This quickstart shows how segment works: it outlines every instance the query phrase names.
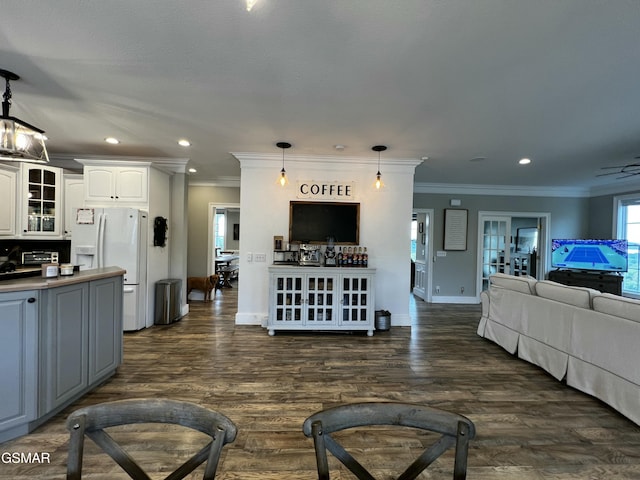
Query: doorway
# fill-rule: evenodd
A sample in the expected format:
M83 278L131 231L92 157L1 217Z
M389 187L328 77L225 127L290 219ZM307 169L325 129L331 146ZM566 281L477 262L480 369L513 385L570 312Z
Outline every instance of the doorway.
M432 291L431 286L432 280L433 236L432 221L434 213L434 209L414 209L412 213L411 230L411 249L412 271L412 291L413 295L427 302L432 302Z
M207 258L207 275L212 275L216 270L216 258L222 251L228 251L239 252L240 248L240 204L225 204L209 203L208 221Z
M487 289L489 285L489 276L494 273L504 273L520 276L528 275L542 280L547 269L547 252L550 241L549 236L550 213L528 212L486 212L480 211L478 222L478 253L477 282L476 291L479 292Z

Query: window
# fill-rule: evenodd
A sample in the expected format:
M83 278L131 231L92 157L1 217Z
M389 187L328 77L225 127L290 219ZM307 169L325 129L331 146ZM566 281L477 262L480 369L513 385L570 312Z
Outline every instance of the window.
M616 222L617 238L626 239L629 245L628 258L628 271L624 274L623 289L623 294L634 297L640 298L640 194L617 197L615 199L617 214Z
M216 210L214 224L214 248L221 250L225 250L226 224L226 210Z
M415 213L412 215L411 230L411 257L412 261L416 262L417 250L417 245L418 227L417 216Z

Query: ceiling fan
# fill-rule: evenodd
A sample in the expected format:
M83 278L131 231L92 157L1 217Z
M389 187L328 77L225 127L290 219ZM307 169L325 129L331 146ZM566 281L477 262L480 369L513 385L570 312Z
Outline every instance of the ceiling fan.
M636 175L640 175L640 162L635 162L637 163L633 163L621 166L601 167L601 170L618 170L616 171L598 174L597 176L620 175L617 179L621 179L630 177ZM636 156L635 159L640 161L640 156Z

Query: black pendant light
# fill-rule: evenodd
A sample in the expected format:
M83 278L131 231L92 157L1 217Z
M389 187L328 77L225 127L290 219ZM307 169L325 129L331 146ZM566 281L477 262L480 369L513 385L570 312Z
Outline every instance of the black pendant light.
M376 189L379 189L383 187L383 185L381 177L380 166L380 162L381 152L387 150L387 146L383 145L377 145L372 147L372 151L378 152L378 168L377 170L375 184L374 184Z
M282 187L285 187L288 183L288 179L286 175L285 165L284 164L284 160L285 150L291 148L291 144L287 142L280 142L276 143L277 147L282 149L282 168L280 173L279 182Z
M34 126L15 117L10 116L9 109L10 111L12 94L10 86L10 81L18 80L20 77L16 74L7 70L0 69L0 76L4 78L6 82L6 87L3 95L2 110L2 115L0 118L0 160L7 161L18 161L36 163L48 163L49 160L44 141L44 131Z

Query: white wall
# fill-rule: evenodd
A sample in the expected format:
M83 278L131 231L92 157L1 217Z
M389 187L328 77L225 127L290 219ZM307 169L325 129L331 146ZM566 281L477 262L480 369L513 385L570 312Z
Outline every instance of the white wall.
M167 230L167 241L165 247L154 246L154 219L158 216L168 219L168 226L171 227L171 192L169 175L152 167L149 171L149 219L147 266L147 298L148 302L147 315L147 327L153 326L155 317L155 282L169 277L169 247L172 241L173 230Z
M420 161L403 159L384 159L381 166L382 176L385 186L382 190L376 190L373 185L377 168L377 156L369 158L301 156L285 155L285 166L291 184L283 189L277 182L282 162L282 155L242 153L234 153L241 164L240 213L241 217L239 295L236 323L266 325L268 310L268 267L272 262L273 235L282 235L287 242L289 222L289 202L297 199L297 180L313 180L319 182L355 182L354 197L347 201L360 202L360 245L368 248L370 268L376 268L376 297L375 308L389 310L392 315L392 325L410 325L409 308L410 280L410 226L412 207L414 170ZM267 262L248 262L248 253L266 254Z

